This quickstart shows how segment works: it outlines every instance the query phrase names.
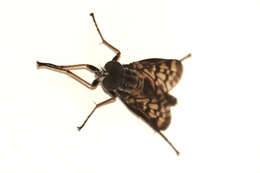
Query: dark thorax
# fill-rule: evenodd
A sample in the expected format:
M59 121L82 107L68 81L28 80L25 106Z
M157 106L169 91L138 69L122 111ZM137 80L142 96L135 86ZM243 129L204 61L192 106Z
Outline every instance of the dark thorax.
M124 94L130 95L136 98L138 98L153 97L155 93L155 86L154 86L151 78L146 73L130 68L129 69L129 65L123 65L123 73L122 78L123 76L122 84L117 89L117 93L119 93L119 95L126 95Z

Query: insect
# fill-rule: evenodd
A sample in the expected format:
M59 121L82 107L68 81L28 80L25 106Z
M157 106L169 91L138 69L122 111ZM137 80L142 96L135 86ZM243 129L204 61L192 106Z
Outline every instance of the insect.
M115 101L117 97L135 114L142 119L164 139L172 148L178 156L179 152L161 131L166 129L169 125L171 120L171 114L170 107L176 105L177 99L168 93L178 82L182 75L183 70L182 61L192 55L189 54L179 60L173 59L158 59L156 58L143 60L124 65L120 64L118 61L120 57L120 51L105 40L97 24L93 13L89 14L92 18L96 28L102 40L102 43L116 53L112 60L106 63L103 69L99 69L93 65L83 64L60 66L49 63L37 62L38 68L45 68L66 74L70 76L90 89L94 89L101 83L104 90L111 98L97 104L78 129L81 130L96 109L104 105ZM85 69L95 74L95 79L91 84L70 70Z

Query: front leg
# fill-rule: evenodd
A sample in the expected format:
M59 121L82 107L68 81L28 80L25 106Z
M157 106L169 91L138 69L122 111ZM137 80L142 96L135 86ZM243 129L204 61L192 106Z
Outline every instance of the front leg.
M97 24L93 13L91 13L90 16L91 16L93 20L97 30L102 40L103 45L104 44L109 48L116 53L115 58L114 56L113 61L117 61L119 59L121 52L116 48L106 41L103 37L99 28Z
M74 73L69 70L83 69L87 69L94 72L99 72L99 70L95 67L91 65L85 64L72 65L66 66L58 66L50 63L46 63L40 62L37 61L37 67L40 68L45 68L58 72L63 73L71 77L79 82L85 86L90 89L95 89L97 86L100 80L96 79L91 83L88 82L83 79Z

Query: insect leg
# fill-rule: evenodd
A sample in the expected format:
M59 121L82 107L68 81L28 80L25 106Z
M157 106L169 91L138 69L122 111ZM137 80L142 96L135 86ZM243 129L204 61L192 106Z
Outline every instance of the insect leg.
M190 52L189 54L180 59L180 61L182 61L192 56L192 54Z
M164 140L171 146L178 156L180 153L179 152L174 146L168 139L168 138L161 133L160 130L157 130L157 131Z
M85 68L90 70L96 72L97 68L91 65L83 64L76 65L64 66L58 66L50 63L46 63L38 62L37 63L38 68L46 68L55 71L63 73L68 75L74 79L81 83L85 86L90 89L95 89L98 84L99 81L96 79L91 83L88 82L83 79L74 73L68 70L70 69L72 70Z
M103 44L104 44L109 48L116 53L116 55L113 59L113 61L117 61L119 59L121 52L116 48L109 43L104 39L98 26L95 19L94 14L95 13L91 13L90 16L91 16L93 20L97 30L102 40Z
M97 108L109 103L115 101L116 98L114 97L111 98L106 100L98 104L97 103L94 109L92 111L88 116L81 126L77 127L79 131L82 129L88 120Z
M92 65L86 64L77 64L75 65L70 65L62 66L58 66L58 67L63 69L66 70L73 70L86 69L92 72L99 72L99 69L96 67Z
M145 117L141 117L149 124L147 125L151 125L149 126L156 131L165 141L169 144L176 153L177 155L181 154L179 152L174 146L163 133L161 133L160 129L153 123L155 122L150 121L152 120Z

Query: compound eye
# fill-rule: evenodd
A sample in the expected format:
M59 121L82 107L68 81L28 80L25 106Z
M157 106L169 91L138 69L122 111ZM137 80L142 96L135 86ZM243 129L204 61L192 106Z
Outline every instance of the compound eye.
M115 61L111 61L107 63L106 62L105 69L111 74L116 74L121 73L122 69L122 68L121 64Z

